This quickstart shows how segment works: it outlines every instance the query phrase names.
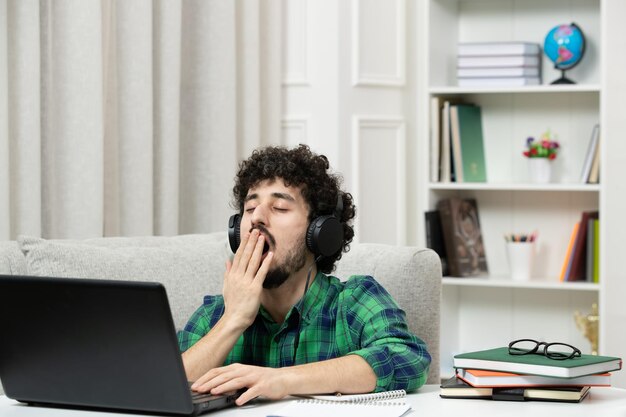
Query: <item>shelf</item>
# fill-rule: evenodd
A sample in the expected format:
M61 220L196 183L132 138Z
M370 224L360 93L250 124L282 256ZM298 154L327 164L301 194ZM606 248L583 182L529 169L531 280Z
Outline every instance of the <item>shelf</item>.
M420 213L435 209L443 198L475 198L478 207L483 245L490 273L468 278L444 277L441 314L441 358L449 358L460 352L498 345L521 335L567 341L571 344L588 348L589 342L577 324L575 311L586 315L595 302L599 305L599 324L600 354L626 353L626 345L619 337L618 313L626 286L620 264L618 235L624 222L619 214L625 200L619 189L604 181L600 184L580 184L579 179L585 163L593 126L599 122L602 130L600 148L602 178L618 177L626 142L618 140L626 120L619 117L620 75L617 64L608 65L607 54L616 48L626 3L603 0L578 1L550 0L539 2L488 0L426 0L419 26L424 27L426 38L418 52L417 102L430 111L419 113L418 137L419 165L423 167L418 206ZM528 86L457 86L458 44L464 42L491 42L515 40L542 44L548 29L561 22L574 21L583 29L589 49L578 67L566 72L578 85L549 85L561 75L542 51L540 58L544 85ZM483 136L484 166L488 176L487 183L431 183L431 169L441 167L434 162L437 155L441 161L441 139L434 136L443 132L443 113L436 117L435 106L445 102L473 104L480 107ZM581 219L582 211L598 210L606 221L599 223L598 238L601 258L600 283L559 281L574 224ZM555 134L562 146L557 161L553 164L554 184L532 184L527 161L522 155L525 137L540 135L548 129ZM503 235L509 232L539 230L540 237L531 266L532 280L512 281ZM454 371L442 360L441 376L448 376ZM423 215L418 218L419 234L427 222ZM626 379L619 376L619 387L626 387Z
M531 86L509 87L461 87L455 86L433 87L429 88L430 94L437 95L447 95L478 94L531 93L596 93L600 93L600 85L596 84L574 84L572 85L545 85Z
M569 282L547 281L534 280L526 281L513 281L507 276L498 276L496 277L482 277L460 278L444 277L442 280L442 285L447 286L463 286L480 287L503 288L537 289L548 290L557 290L566 291L570 290L583 291L599 291L599 284L595 283L579 282Z
M504 183L429 183L427 187L431 190L466 190L489 191L545 191L556 192L560 191L565 192L597 192L601 189L599 184L547 184Z

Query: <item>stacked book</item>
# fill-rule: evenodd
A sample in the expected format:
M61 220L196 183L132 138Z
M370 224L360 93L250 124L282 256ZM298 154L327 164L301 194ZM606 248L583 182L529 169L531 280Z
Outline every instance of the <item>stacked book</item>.
M461 354L454 356L454 365L457 372L454 377L444 382L440 388L440 397L445 398L467 398L516 401L527 401L531 400L542 401L581 402L587 395L591 387L603 387L610 386L610 371L621 370L622 363L621 358L583 354L578 357L562 360L555 360L539 354L511 355L507 347L499 348Z
M458 43L457 77L459 86L469 87L488 86L516 86L537 85L541 84L541 49L538 43L520 42L485 42L481 43Z

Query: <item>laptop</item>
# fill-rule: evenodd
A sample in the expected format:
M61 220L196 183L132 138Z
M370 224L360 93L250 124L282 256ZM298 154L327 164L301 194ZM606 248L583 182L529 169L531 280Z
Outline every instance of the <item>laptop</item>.
M192 396L184 370L165 288L160 283L17 276L0 276L0 379L8 398L34 405L123 410L127 412L192 415L233 405L240 392L217 397L209 394Z

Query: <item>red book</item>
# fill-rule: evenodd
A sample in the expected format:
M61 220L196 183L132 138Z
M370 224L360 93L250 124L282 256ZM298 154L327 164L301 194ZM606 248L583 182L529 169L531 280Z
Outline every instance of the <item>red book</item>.
M610 386L611 373L597 374L571 378L563 378L534 375L530 375L504 372L483 370L465 369L458 369L457 377L463 380L474 387L535 387L558 386Z
M573 281L586 280L586 258L588 221L590 218L595 219L599 218L599 211L583 211L575 243L573 249L571 265L570 271L566 278L567 281Z

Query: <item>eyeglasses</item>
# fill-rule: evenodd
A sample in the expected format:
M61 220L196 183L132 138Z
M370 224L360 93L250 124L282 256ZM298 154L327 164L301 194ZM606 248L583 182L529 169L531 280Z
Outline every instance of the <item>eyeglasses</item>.
M571 345L557 342L553 343L540 342L532 339L520 339L509 343L508 348L509 355L521 355L534 354L543 355L550 359L559 360L564 360L582 356L581 355L581 351L577 348Z

